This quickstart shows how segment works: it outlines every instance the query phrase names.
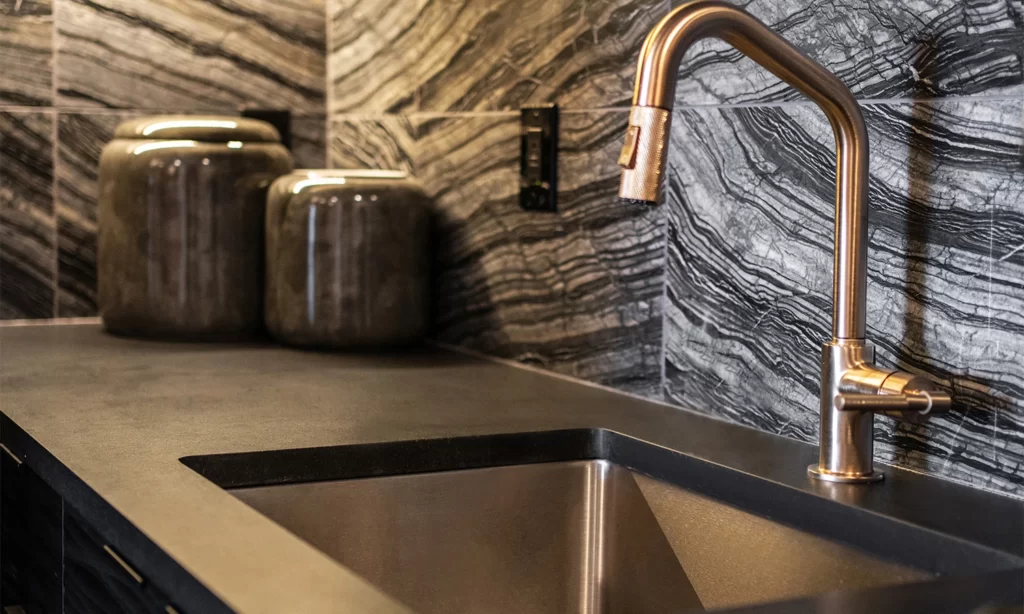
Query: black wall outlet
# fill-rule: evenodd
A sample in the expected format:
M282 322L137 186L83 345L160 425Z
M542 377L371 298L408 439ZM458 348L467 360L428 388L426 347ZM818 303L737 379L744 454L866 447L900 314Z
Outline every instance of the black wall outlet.
M287 110L257 109L244 109L241 114L244 117L261 120L271 124L277 129L280 135L282 144L288 149L292 150L291 127L291 113Z
M525 107L521 109L521 146L520 205L524 210L537 211L557 211L557 164L558 142L558 107L554 105Z

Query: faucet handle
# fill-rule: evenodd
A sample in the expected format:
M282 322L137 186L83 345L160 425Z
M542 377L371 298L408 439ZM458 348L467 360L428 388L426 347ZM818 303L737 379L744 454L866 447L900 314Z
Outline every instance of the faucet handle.
M915 417L922 417L931 414L949 412L952 404L950 396L944 392L920 389L922 390L908 390L901 394L868 394L842 393L836 396L834 402L835 408L840 411L879 413L901 418Z
M883 414L913 422L919 422L924 416L951 411L952 402L949 394L937 388L933 382L922 376L906 372L881 369L867 363L847 371L840 382L839 392L833 399L834 408L841 412L859 412Z

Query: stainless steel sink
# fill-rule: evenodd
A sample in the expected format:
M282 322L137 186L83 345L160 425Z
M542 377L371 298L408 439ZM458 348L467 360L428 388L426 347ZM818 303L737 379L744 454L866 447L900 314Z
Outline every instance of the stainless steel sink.
M631 473L605 461L579 461L231 490L236 496L419 612L455 613L504 612L673 612L702 605Z
M786 600L825 593L924 581L950 572L967 573L1007 567L984 552L925 532L924 541L912 535L915 529L892 522L892 529L915 546L912 552L886 548L885 538L854 544L821 531L819 502L813 499L778 506L780 499L798 494L742 485L744 477L707 479L724 469L681 456L660 456L666 451L608 431L584 430L200 457L182 460L238 498L417 612L627 613L704 611ZM728 501L730 489L748 503L756 495L762 510ZM648 476L660 467L674 467L672 482ZM877 518L866 518L872 535L878 531ZM956 561L954 570L935 561Z
M927 573L881 560L837 543L809 535L604 461L588 460L236 489L230 493L421 613L533 612L538 613L668 613L779 600L832 589L890 584L927 578Z

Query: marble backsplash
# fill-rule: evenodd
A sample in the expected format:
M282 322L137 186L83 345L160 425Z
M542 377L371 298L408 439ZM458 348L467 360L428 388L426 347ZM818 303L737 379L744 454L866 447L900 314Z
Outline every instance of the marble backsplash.
M494 111L515 109L528 102L556 102L562 107L578 109L621 107L630 104L637 56L648 30L680 0L332 0L328 70L331 114ZM1024 6L1017 0L746 0L738 3L837 75L863 100L976 95L1021 95L1024 90ZM720 41L700 41L683 59L676 103L689 105L746 104L799 100L800 95Z
M332 166L409 167L427 183L443 211L437 338L488 353L516 359L796 439L816 441L821 344L829 337L834 187L834 145L827 121L818 109L723 43L710 40L691 49L680 70L665 204L653 210L618 202L615 158L624 129L636 57L648 28L677 1L517 2L398 0L386 3L352 0L334 5L328 60ZM869 330L881 363L928 375L951 391L961 411L917 427L877 419L879 460L1012 496L1024 497L1024 330L1020 316L1024 290L1024 8L1019 3L987 0L808 2L750 1L745 6L846 81L864 106L872 141ZM556 101L563 109L560 209L556 215L524 214L514 206L516 139L501 126L516 122L518 105Z
M403 168L413 171L437 204L435 337L441 341L532 364L640 394L658 396L660 392L665 219L661 209L618 207L615 196L618 180L616 157L624 130L625 113L563 112L560 122L560 189L558 213L540 215L523 211L518 204L519 112L466 116L389 116L381 118L338 117L332 124L331 164L338 168Z
M960 411L913 426L879 417L877 459L1007 493L1024 494L1024 181L1024 100L949 100L876 104L864 106L871 141L868 336L877 347L878 363L929 376L951 392ZM673 139L667 206L668 223L667 300L665 307L665 394L670 401L757 428L808 441L817 440L820 346L831 330L834 143L826 118L811 105L704 109L679 111Z
M834 153L830 128L818 109L720 41L701 42L687 55L680 73L665 204L653 209L618 202L616 157L624 131L637 54L648 29L680 0L325 0L269 3L256 0L0 0L0 57L10 69L0 77L0 318L76 316L95 314L95 173L99 150L123 117L161 111L234 112L243 105L293 108L299 165L338 167L407 168L419 176L440 207L436 338L797 439L816 440L819 348L829 334ZM1024 497L1024 235L1024 6L1018 0L749 0L744 6L847 82L864 107L872 144L869 333L882 363L929 375L952 392L962 411L917 427L877 419L880 460L1013 496ZM518 107L554 101L562 107L559 212L527 214L518 208Z

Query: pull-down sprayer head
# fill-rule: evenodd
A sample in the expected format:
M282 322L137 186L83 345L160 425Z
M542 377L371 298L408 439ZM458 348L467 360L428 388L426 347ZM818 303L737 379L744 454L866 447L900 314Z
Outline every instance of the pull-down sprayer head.
M662 176L666 163L672 112L663 108L635 105L631 109L625 143L619 157L618 163L623 168L619 194L621 198L651 205L657 205Z

